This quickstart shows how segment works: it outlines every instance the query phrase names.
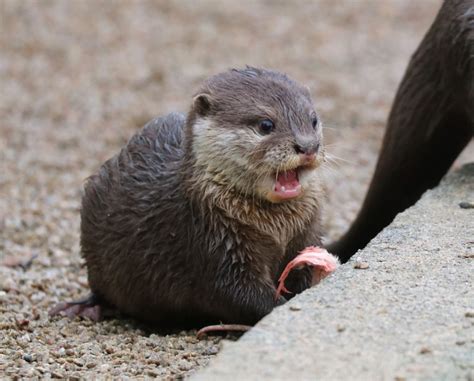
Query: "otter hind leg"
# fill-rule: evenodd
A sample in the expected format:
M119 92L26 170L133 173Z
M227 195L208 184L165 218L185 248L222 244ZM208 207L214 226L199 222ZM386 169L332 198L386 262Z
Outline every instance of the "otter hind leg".
M103 308L101 304L100 298L94 293L90 293L87 297L76 301L59 303L48 312L51 317L59 315L61 316L65 316L71 319L77 316L87 318L91 320L96 322L102 320L103 314Z

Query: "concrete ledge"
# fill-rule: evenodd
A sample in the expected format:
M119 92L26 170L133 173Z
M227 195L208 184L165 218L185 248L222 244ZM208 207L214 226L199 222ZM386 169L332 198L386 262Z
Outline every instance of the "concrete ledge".
M437 188L427 192L417 204L401 214L362 251L355 255L370 266L366 269L354 269L354 261L348 263L318 286L306 291L284 306L278 308L235 343L226 342L221 352L208 367L194 376L194 380L234 379L257 380L452 380L472 380L474 373L474 294L473 290L474 250L474 209L460 208L459 203L465 201L474 202L474 162L447 176Z

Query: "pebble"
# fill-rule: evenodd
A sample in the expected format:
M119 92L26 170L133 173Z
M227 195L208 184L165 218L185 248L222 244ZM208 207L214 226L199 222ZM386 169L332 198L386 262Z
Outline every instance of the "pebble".
M26 355L23 355L23 359L28 362L30 363L33 362L33 359L32 355L28 354L24 354Z
M354 269L367 269L369 268L369 264L367 262L363 262L360 258L357 258L355 263L354 265Z
M192 365L191 363L185 360L182 360L178 362L178 368L183 371L187 371L191 370L193 366Z
M108 364L101 364L99 368L101 373L108 373L106 372L110 369L110 365Z
M146 371L147 375L154 377L156 377L160 374L154 369L149 369Z
M421 348L419 353L422 354L431 354L432 352L432 350L431 349L427 347L422 347L424 348Z
M474 208L474 202L470 202L464 201L459 203L459 207L463 209L470 209Z
M54 378L63 379L64 377L65 376L61 373L57 371L51 371L51 376Z
M80 367L84 366L84 362L82 360L78 359L72 359L72 362L78 366Z
M212 346L208 348L203 352L207 355L214 355L218 353L219 349L217 346Z

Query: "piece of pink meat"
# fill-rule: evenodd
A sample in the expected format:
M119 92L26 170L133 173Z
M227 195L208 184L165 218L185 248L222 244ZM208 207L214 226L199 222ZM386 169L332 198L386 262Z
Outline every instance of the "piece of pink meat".
M284 282L291 270L301 268L304 266L313 266L313 278L312 285L318 284L320 280L327 276L335 270L339 264L339 260L334 255L330 254L324 249L312 246L304 249L300 254L287 264L279 279L279 283L275 297L278 298L282 292L290 293L291 292L284 287ZM223 324L219 325L209 326L203 328L197 333L197 337L201 338L205 335L214 332L219 332L238 331L245 332L252 328L252 326L235 324Z
M292 292L285 288L284 283L291 270L301 268L304 266L313 266L313 278L312 285L319 283L324 278L334 271L338 267L339 263L338 258L329 253L324 248L310 246L301 251L299 255L289 262L279 278L279 283L276 294L276 298L278 298L282 291L288 293Z

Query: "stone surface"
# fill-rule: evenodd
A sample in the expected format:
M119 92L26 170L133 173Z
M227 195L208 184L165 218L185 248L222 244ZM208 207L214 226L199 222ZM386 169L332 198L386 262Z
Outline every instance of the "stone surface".
M471 199L474 192L474 162L447 176L438 188L427 192L416 205L402 213L364 249L322 283L298 296L286 305L278 308L238 341L227 345L205 370L197 374L192 380L230 379L309 380L472 380L474 372L474 297L472 277L474 266L474 210L460 208L459 203ZM356 262L369 264L367 269L357 269Z

